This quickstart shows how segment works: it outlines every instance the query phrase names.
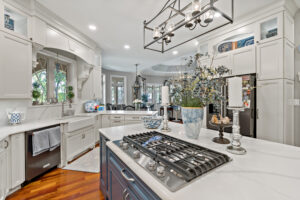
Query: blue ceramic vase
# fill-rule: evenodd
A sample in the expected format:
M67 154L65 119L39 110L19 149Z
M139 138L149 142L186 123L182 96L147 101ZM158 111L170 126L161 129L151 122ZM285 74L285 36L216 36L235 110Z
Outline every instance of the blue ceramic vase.
M182 114L182 118L184 126L186 136L189 138L194 139L198 139L201 130L204 114L204 109L199 107L182 107L182 111L181 109Z

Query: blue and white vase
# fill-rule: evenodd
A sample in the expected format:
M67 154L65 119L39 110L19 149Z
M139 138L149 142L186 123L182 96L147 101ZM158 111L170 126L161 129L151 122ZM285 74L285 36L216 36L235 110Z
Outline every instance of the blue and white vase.
M199 107L182 107L181 109L182 114L182 118L184 126L186 136L189 138L194 139L198 139L201 130L204 114L204 109Z

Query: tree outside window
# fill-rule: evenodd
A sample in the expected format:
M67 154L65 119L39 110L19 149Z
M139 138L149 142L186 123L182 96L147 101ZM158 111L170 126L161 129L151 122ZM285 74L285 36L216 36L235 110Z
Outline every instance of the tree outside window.
M40 97L37 99L39 103L43 103L47 102L47 87L48 83L47 78L47 59L43 58L40 58L37 60L39 64L36 67L32 69L32 85L38 85L37 89L36 87L35 89L40 93ZM35 100L34 98L33 101Z
M62 102L66 101L66 94L67 76L67 66L60 63L55 63L54 78L55 76L55 89L54 87L55 98L59 101L57 102Z

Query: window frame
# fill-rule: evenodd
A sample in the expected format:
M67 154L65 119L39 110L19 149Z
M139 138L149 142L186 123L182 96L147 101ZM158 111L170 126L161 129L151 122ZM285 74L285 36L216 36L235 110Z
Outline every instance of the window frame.
M126 76L116 75L110 75L110 87L109 87L111 91L112 83L113 83L112 80L114 78L123 78L124 80L124 104L127 105L127 78ZM112 94L110 91L110 101L112 104ZM117 105L119 104L115 104L113 105Z

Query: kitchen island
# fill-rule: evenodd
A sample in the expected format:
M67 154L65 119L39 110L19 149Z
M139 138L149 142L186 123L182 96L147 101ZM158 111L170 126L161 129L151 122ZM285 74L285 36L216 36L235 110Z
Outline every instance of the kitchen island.
M146 170L139 165L118 146L112 141L121 140L124 136L151 131L140 125L134 125L100 129L101 155L101 189L104 194L110 200L125 199L155 199L172 200L187 199L196 200L200 199L211 200L216 200L220 199L225 200L270 200L300 200L300 148L251 138L244 137L241 142L247 151L247 155L233 155L226 152L226 145L217 144L212 142L213 138L218 135L218 132L212 130L202 129L198 140L193 140L189 139L184 135L183 126L179 124L169 123L172 132L165 134L185 141L211 149L228 155L233 160L193 180L179 190L172 192ZM225 134L225 137L229 138L230 134ZM109 169L112 165L113 169ZM125 181L121 180L123 177Z

